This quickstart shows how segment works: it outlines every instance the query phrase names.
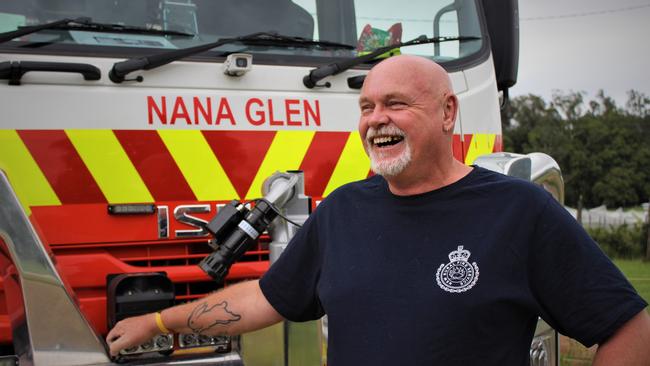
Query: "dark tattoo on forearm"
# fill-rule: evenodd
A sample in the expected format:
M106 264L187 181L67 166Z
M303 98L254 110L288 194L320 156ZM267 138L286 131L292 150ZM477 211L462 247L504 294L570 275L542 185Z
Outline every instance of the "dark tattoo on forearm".
M241 316L229 310L227 301L224 301L215 305L211 306L206 302L202 302L193 309L187 320L187 325L193 332L201 334L203 332L211 328L219 325L224 326L240 320Z

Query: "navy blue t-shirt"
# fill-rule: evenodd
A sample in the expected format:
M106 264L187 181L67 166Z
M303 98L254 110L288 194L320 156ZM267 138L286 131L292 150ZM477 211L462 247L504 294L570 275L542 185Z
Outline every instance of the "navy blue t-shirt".
M589 346L606 340L619 327L647 306L624 277L576 222L547 192L533 184L476 167L466 176L452 184L430 192L411 196L393 196L382 176L376 176L340 187L320 204L277 261L260 281L261 290L274 308L287 319L294 321L312 320L328 314L328 365L528 365L529 348L539 315L557 330Z

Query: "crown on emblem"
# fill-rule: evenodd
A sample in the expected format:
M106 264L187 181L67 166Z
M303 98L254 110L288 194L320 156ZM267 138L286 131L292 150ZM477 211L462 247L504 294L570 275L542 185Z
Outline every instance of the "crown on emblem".
M448 256L451 262L452 261L459 261L459 260L463 261L467 261L471 254L470 251L466 250L463 249L463 246L458 246L457 250L451 252Z

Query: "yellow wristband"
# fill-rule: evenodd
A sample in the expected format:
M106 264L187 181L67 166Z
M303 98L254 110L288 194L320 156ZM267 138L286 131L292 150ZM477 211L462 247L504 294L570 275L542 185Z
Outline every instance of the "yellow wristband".
M158 328L163 334L167 334L171 333L171 331L165 327L165 326L162 320L161 314L160 312L156 312L155 315L155 320Z

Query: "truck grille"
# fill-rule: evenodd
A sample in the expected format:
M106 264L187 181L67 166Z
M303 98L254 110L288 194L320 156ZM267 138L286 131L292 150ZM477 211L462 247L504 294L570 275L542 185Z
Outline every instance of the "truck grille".
M218 289L217 284L210 279L196 265L212 251L206 239L201 239L190 239L162 241L52 245L51 248L58 262L64 265L59 269L68 274L68 279L80 298L91 297L95 298L103 292L107 275L118 273L164 271L174 280L176 302L183 302L195 299ZM259 277L268 266L269 256L269 236L263 237L236 262L231 270L232 279L227 279L225 284ZM80 279L75 273L84 273L84 277ZM78 262L81 258L90 258L82 263Z
M206 256L213 251L206 239L191 239L187 240L161 241L116 243L82 244L62 245L53 245L52 249L55 255L77 255L97 253L108 254L122 263L137 267L184 266L197 264ZM256 262L269 260L268 237L263 237L238 260L238 262Z

